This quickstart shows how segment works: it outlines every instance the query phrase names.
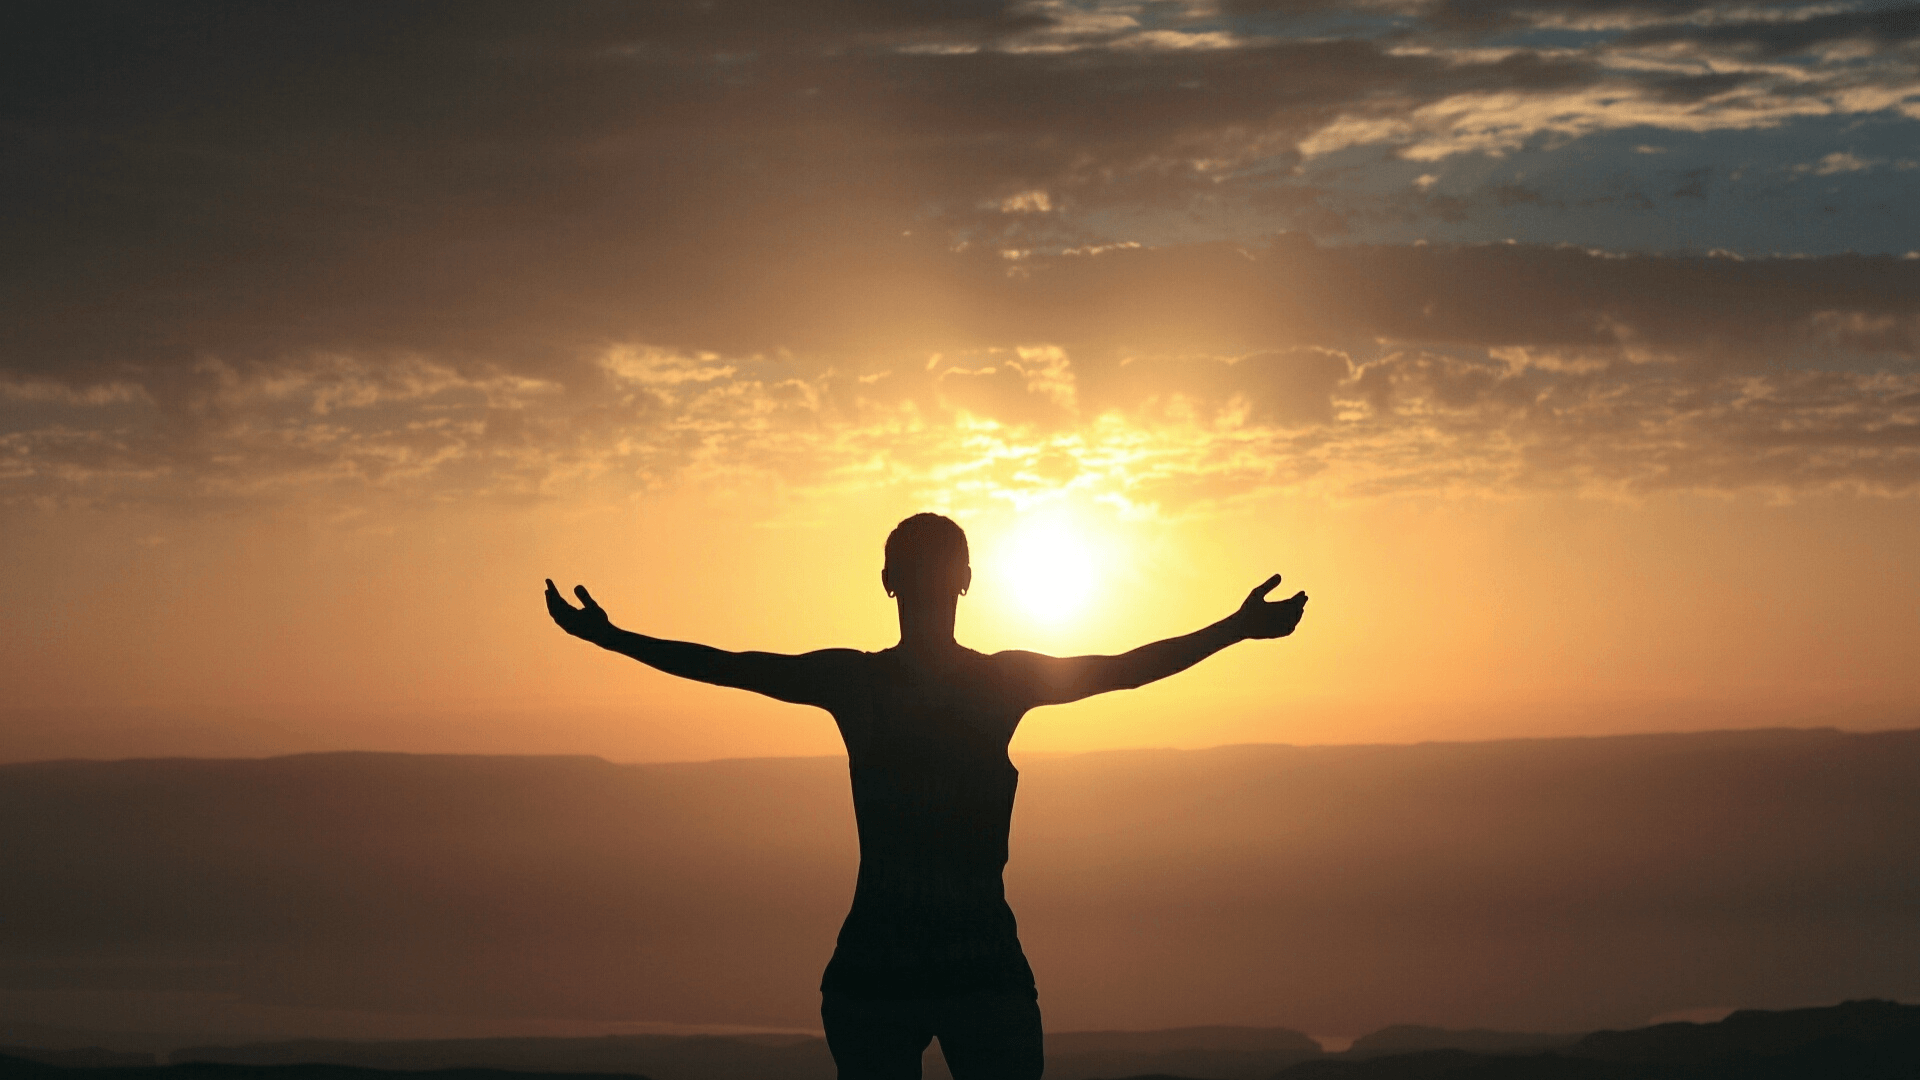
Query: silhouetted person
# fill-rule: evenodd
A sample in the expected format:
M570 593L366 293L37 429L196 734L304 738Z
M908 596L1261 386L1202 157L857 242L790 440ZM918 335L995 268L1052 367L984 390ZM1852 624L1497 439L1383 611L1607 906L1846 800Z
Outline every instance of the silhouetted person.
M671 674L826 709L835 719L848 751L861 857L854 899L822 981L824 1028L842 1080L918 1080L922 1051L938 1036L955 1080L1032 1080L1042 1073L1042 1034L1033 975L1023 954L1002 882L1018 773L1006 751L1017 724L1029 709L1138 686L1172 675L1241 639L1285 637L1296 628L1308 597L1302 592L1283 602L1264 601L1281 579L1277 574L1254 589L1235 613L1201 630L1117 655L1059 658L1018 650L984 655L955 642L956 603L972 582L967 543L959 525L937 514L906 518L887 539L882 585L897 600L901 641L878 653L833 648L799 655L724 651L702 645L654 638L616 628L583 586L574 589L584 607L573 608L548 580L545 600L553 618L566 632Z

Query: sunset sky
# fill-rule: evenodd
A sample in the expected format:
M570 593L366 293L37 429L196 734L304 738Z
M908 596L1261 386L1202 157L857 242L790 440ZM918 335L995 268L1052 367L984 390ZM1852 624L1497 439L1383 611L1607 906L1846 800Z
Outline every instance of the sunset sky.
M1015 753L1258 742L1360 743L1774 726L1915 727L1920 706L1920 6L1679 0L1332 0L336 5L8 4L0 40L0 760L372 750L595 754L635 762L838 752L825 715L671 679L563 636L542 610L542 578L587 583L619 624L654 635L781 651L892 644L893 612L877 580L886 530L920 509L952 514L971 534L977 583L961 604L960 640L979 649L1112 652L1215 620L1273 571L1314 598L1294 639L1246 644L1153 688L1030 715Z

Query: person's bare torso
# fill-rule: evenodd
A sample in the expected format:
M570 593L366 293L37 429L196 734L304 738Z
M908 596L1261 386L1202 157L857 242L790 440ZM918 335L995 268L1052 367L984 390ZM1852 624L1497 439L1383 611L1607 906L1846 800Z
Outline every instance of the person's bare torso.
M821 988L863 997L915 997L1030 988L1034 985L1001 884L1018 775L1006 752L1014 730L1027 706L995 658L962 648L942 671L917 667L898 648L863 655L848 671L851 684L841 688L832 711L847 746L862 859L855 897Z

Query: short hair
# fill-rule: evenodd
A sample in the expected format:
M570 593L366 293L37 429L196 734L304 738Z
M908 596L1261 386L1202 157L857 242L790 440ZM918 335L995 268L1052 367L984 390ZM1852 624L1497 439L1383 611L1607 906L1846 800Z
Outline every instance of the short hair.
M924 571L933 567L957 563L962 566L971 565L968 543L963 529L953 520L938 514L923 512L911 516L900 522L888 536L885 546L885 566L896 583L919 579Z

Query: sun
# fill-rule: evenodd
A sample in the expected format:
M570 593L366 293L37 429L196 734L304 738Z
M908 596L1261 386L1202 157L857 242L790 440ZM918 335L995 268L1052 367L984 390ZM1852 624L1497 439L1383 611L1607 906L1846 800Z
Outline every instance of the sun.
M1083 611L1092 595L1098 579L1097 553L1081 531L1065 517L1038 517L1021 523L1002 542L1000 580L1012 594L1008 599L1034 620L1051 624L1062 623Z

